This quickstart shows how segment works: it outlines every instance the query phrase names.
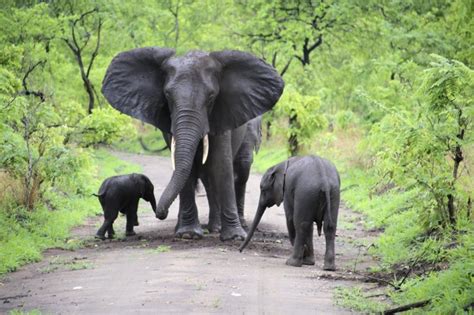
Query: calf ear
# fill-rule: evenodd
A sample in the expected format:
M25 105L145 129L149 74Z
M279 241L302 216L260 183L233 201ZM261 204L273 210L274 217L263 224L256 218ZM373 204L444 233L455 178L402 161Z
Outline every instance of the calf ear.
M275 171L276 171L275 167L269 168L262 178L261 182L261 186L267 189L271 189L273 187L275 180Z
M174 54L174 50L165 48L153 47L148 47L144 48L140 48L120 53L114 58L108 68L103 81L102 92L112 106L123 113L151 124L166 132L170 131L170 115L163 89L165 78L165 73L162 67L163 62Z

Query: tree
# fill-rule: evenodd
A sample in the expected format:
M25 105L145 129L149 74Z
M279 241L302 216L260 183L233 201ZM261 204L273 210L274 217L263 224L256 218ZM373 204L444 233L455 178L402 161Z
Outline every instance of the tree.
M65 36L62 38L74 55L78 65L83 83L89 99L88 106L88 113L91 114L95 106L95 99L100 100L93 84L90 79L90 73L96 58L99 52L100 45L101 31L103 23L102 18L99 13L98 7L81 13L78 17L71 18L70 25L70 36ZM90 53L89 61L85 62L87 51L92 35L95 31L96 35L95 44ZM71 4L71 14L74 14L74 9ZM92 21L89 20L92 16Z
M281 0L273 2L257 1L248 2L244 1L238 2L242 13L246 18L240 27L244 30L236 33L246 40L251 49L258 52L265 59L270 59L273 66L281 69L279 74L284 75L289 68L293 59L298 60L303 68L311 64L311 58L315 51L323 45L323 40L331 29L335 27L338 23L342 25L341 21L336 18L339 8L334 4L322 1L288 1ZM297 132L290 132L288 139L291 157L298 154L300 145ZM297 130L301 125L298 120L298 111L290 111L288 121L290 130ZM253 22L248 23L250 15ZM267 133L269 128L267 124Z

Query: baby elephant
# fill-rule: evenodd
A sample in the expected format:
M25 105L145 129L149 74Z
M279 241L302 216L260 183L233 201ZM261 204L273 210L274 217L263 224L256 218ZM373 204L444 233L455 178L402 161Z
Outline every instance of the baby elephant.
M113 238L114 234L113 224L118 215L119 211L127 216L126 231L126 236L132 236L137 234L134 231L134 226L138 226L137 211L139 199L142 198L150 203L155 213L156 211L156 201L154 195L154 186L146 175L132 173L132 174L115 176L108 178L102 183L97 196L98 197L104 212L104 222L97 232L96 237L104 240L106 230L109 238Z
M321 229L323 225L326 242L326 250L323 270L335 270L335 238L340 196L340 177L335 167L330 161L314 156L304 156L291 158L268 169L261 181L261 191L258 208L252 225L246 239L240 248L240 252L246 247L262 217L266 208L276 205L280 205L283 200L290 241L294 247L293 253L285 264L293 266L314 265L313 232L313 222L317 223L318 235L321 235Z

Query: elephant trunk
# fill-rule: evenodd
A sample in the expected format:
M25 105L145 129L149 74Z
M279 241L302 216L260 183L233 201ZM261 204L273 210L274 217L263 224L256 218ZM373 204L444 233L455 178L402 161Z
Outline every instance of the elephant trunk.
M175 169L170 181L162 194L157 206L156 217L161 220L165 220L168 214L168 210L171 205L185 185L191 173L196 152L203 134L199 129L199 125L195 122L191 123L187 122L177 123L176 133L174 134L176 143L175 146L174 157L172 156L174 160Z
M255 230L259 223L266 209L266 207L262 205L262 203L259 204L259 205L256 213L251 227L250 228L246 238L243 244L240 246L239 250L241 253L246 246L247 246L253 235Z
M150 197L149 202L150 203L152 208L156 215L156 200L154 194L152 193Z

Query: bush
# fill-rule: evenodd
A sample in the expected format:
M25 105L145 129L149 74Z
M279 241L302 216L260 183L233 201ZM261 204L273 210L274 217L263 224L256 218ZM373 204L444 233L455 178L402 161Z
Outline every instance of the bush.
M92 114L87 116L80 121L75 132L77 140L82 146L89 146L99 144L110 144L119 140L130 138L136 136L136 130L132 124L131 118L122 114L109 106L102 108L97 108L93 110Z

